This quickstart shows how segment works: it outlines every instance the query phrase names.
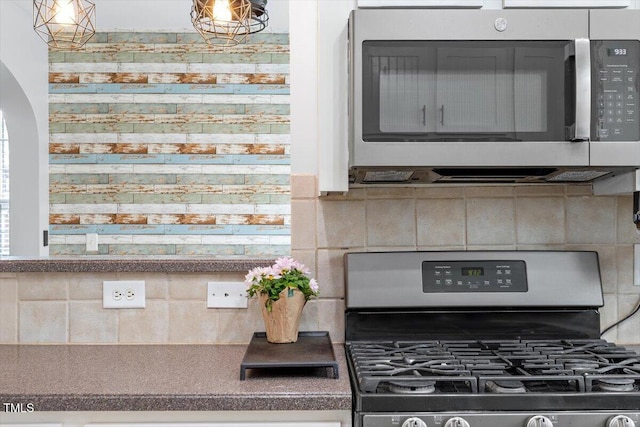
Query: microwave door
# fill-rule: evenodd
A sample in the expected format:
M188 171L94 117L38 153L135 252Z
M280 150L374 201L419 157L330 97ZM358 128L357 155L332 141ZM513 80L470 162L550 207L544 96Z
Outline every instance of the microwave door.
M575 41L363 41L360 52L355 52L354 59L361 61L353 70L361 70L360 103L354 116L358 120L353 148L352 166L408 166L425 165L425 159L434 159L434 166L513 166L588 166L589 149L587 144L573 141L586 139L575 133L589 123L588 113L577 116L576 93L588 98L589 94L577 88L578 76Z
M436 94L437 132L442 135L465 134L471 138L475 135L485 135L489 138L517 141L589 141L590 95L589 42L585 39L566 43L564 47L527 44L515 44L511 47L478 48L474 47L463 48L447 47L437 49ZM567 56L573 57L568 65L564 63ZM565 70L571 67L571 63L575 63L575 70ZM569 78L564 77L567 71L572 72Z
M507 70L508 65L507 50L500 48L475 49L471 47L443 47L437 49L437 84L435 120L437 133L442 135L465 134L479 134L493 135L497 138L517 140L515 133L515 112L513 103L514 97L512 93L515 86L512 74ZM536 103L532 98L529 102Z

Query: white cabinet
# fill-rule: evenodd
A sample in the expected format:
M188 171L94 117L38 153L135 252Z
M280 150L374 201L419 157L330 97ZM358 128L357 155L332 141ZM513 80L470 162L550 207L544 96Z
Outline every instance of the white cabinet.
M0 423L0 427L63 427L63 425L61 424L41 423L11 424L6 424Z
M357 4L359 8L378 7L393 7L397 8L406 7L453 7L476 8L480 8L483 4L483 0L358 0Z
M538 8L545 7L549 8L553 7L564 8L591 8L602 7L611 8L630 7L631 1L629 0L503 0L504 8Z
M64 412L60 411L50 412L46 411L20 414L0 413L0 427L351 427L351 410L330 410L328 411L92 411Z
M215 422L209 423L203 422L205 423L125 423L103 424L87 424L83 427L340 427L340 422Z

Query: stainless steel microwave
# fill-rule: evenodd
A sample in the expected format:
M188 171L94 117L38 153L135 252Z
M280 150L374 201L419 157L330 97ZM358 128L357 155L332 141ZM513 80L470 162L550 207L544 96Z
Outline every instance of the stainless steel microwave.
M640 10L453 10L431 9L358 9L351 12L349 23L349 178L351 183L377 184L384 183L589 182L640 168L640 119L638 74L640 70Z

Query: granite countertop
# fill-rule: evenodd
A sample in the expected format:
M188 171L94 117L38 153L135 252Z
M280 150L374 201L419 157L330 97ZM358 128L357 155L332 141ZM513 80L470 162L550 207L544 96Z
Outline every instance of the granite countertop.
M247 380L240 381L240 365L246 351L247 345L0 345L0 401L12 403L32 403L36 411L233 411L260 410L351 410L351 394L343 346L333 345L338 364L339 378L335 380L331 371L324 368L296 370L247 370Z
M187 257L175 256L101 256L57 257L0 257L0 272L20 273L25 272L166 272L188 273L194 272L219 272L246 271L258 266L268 266L273 263L273 259L250 259L238 257L216 257L194 256Z

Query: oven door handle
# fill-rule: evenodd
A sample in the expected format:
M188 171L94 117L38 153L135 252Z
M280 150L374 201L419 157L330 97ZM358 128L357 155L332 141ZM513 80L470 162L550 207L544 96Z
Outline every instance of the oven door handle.
M574 134L570 140L577 142L589 141L590 137L591 97L591 79L590 40L582 38L575 40L575 119Z

